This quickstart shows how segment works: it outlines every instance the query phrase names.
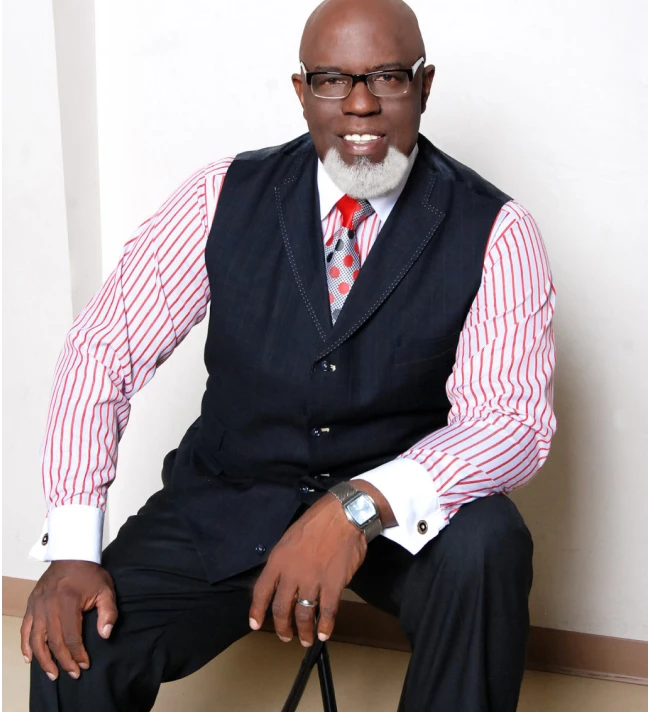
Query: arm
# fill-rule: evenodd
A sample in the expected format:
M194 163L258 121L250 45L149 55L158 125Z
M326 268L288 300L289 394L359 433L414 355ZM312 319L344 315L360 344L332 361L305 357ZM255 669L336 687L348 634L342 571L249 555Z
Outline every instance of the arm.
M77 318L69 332L56 367L42 456L42 477L49 513L42 535L30 554L42 560L72 559L99 562L107 490L115 475L118 443L129 420L130 398L152 378L156 371L196 324L205 317L210 294L204 259L204 249L219 190L230 160L213 164L193 175L169 198L159 211L142 225L126 245L119 263L99 292Z
M531 215L518 204L510 202L503 207L494 225L485 257L482 284L470 310L459 340L455 365L447 383L447 391L451 406L447 425L417 443L399 458L355 479L354 484L372 494L376 488L389 506L386 510L387 521L398 521L398 525L384 530L383 534L415 554L444 527L463 504L498 492L505 493L529 481L546 460L555 426L552 402L554 355L552 322L555 295L546 254L538 228Z
M554 359L551 320L553 313L554 291L540 234L531 216L514 202L503 207L492 231L485 259L482 283L460 336L456 361L446 387L451 405L448 425L425 438L395 460L353 479L353 484L373 496L381 514L385 535L415 554L448 523L460 506L478 497L509 490L527 481L545 461L556 422L551 407L552 372ZM314 638L314 609L294 604L295 596L319 601L318 637L325 641L333 630L341 593L363 561L368 547L363 534L347 520L338 501L331 496L321 498L289 528L275 548L256 583L250 613L250 627L256 630L261 626L271 599L276 632L283 641L291 640L293 611L302 645L312 645Z
M34 656L52 681L60 674L51 654L74 680L91 664L82 641L81 613L97 607L97 630L102 637L109 638L117 616L114 587L110 574L99 565L106 492L115 475L118 442L128 422L131 397L144 386L196 323L204 319L210 295L204 259L205 245L223 178L231 161L223 161L198 172L179 188L153 217L144 223L127 244L115 271L72 325L56 369L43 452L43 481L49 513L41 539L32 550L32 556L53 562L31 593L21 629L21 647L26 663Z

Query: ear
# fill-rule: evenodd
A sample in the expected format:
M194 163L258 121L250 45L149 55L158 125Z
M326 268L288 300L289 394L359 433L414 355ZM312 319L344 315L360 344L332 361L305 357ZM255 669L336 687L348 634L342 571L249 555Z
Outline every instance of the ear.
M421 114L425 111L427 102L431 89L432 84L435 74L435 65L429 65L424 68L422 85L421 104Z
M303 111L305 111L304 102L305 80L303 74L299 73L294 73L291 78L293 86L302 107Z

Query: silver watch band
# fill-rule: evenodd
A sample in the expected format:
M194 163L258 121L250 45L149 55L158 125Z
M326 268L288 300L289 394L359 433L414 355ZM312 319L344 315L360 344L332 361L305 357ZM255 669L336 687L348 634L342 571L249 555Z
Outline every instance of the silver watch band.
M344 512L351 523L363 531L368 543L381 534L383 529L379 514L378 508L372 497L367 493L355 487L346 481L332 486L328 491L340 501L343 506ZM346 504L360 494L368 497L375 509L376 515L363 526L359 526L352 517L347 510Z

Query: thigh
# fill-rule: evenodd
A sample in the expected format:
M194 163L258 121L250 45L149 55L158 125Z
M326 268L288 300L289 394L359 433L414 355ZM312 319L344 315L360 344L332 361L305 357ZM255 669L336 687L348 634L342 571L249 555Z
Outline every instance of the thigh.
M103 552L102 564L112 576L116 591L118 618L109 639L105 640L98 635L96 609L83 616L83 639L90 658L90 668L75 681L62 672L55 683L50 682L36 664L32 664L31 709L38 712L63 709L78 712L91 709L95 712L141 712L152 708L160 683L185 676L195 671L249 631L248 616L252 589L259 571L251 570L215 584L208 583L199 557L181 518L177 513L167 491L162 490L151 497L144 507L124 524L117 537Z
M124 649L143 651L142 646L155 649L155 655L161 658L163 682L190 674L249 631L248 616L253 587L261 566L215 584L208 583L200 558L168 491L163 489L150 498L144 507L124 524L115 540L104 551L102 563L111 575L115 585L119 617L111 637Z

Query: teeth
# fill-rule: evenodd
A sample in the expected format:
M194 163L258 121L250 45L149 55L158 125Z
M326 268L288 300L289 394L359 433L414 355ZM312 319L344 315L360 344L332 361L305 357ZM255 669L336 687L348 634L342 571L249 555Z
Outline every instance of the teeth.
M356 142L366 142L376 140L381 137L376 135L366 134L361 135L357 134L349 134L344 136L345 140Z

